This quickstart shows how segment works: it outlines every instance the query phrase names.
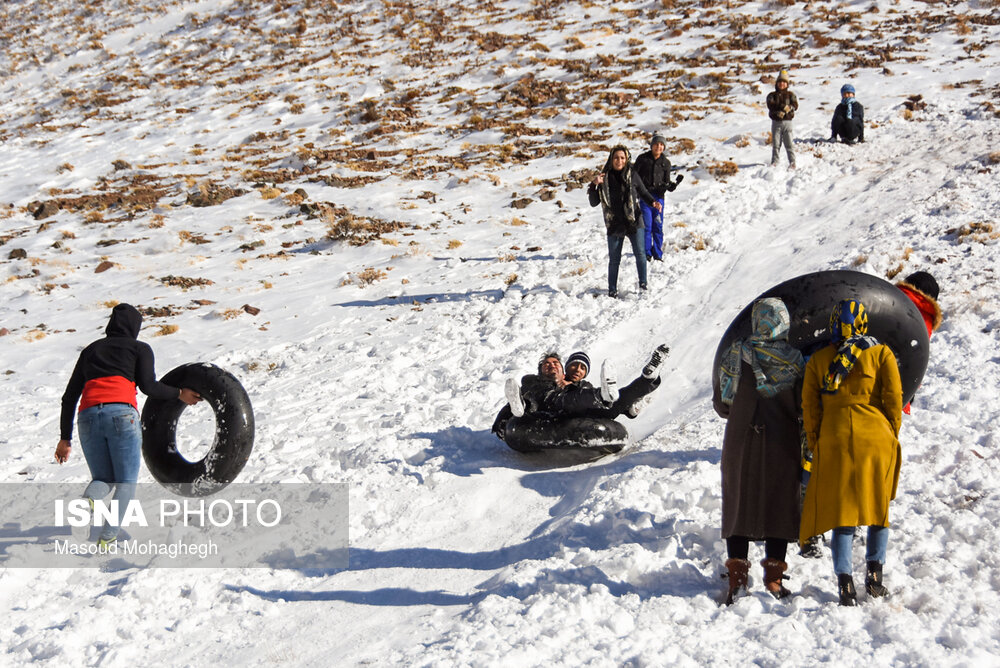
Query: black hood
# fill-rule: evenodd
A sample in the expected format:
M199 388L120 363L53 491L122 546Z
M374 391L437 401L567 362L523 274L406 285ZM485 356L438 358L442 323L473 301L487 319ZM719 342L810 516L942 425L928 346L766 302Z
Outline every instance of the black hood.
M142 322L142 316L134 306L122 303L114 307L109 321L105 331L106 335L110 337L129 337L135 339L138 337Z

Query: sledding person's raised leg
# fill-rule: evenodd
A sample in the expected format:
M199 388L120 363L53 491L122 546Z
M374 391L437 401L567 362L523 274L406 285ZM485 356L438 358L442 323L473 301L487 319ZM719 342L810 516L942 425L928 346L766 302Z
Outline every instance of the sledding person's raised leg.
M505 396L512 412L513 416L520 417L524 415L525 407L519 383L515 378L508 378L505 384Z
M601 397L607 404L612 404L618 400L619 396L619 392L612 364L607 359L602 363L601 374Z

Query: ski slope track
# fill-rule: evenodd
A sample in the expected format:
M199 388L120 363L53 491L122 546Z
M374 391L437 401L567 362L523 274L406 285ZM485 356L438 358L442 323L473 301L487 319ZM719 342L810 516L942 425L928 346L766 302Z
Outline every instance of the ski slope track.
M61 396L79 349L102 334L111 305L129 301L147 313L140 338L153 346L159 375L185 362L211 362L239 377L253 403L257 441L239 482L348 483L351 564L345 569L0 569L0 666L212 665L641 666L763 665L987 666L1000 664L1000 291L1000 55L997 2L562 2L511 0L489 3L160 0L63 3L14 0L0 10L0 481L88 483L79 443L64 466L53 462ZM829 269L855 269L895 281L922 269L938 278L944 322L931 339L929 367L900 433L903 461L885 572L890 598L839 608L829 548L816 560L788 551L790 599L776 601L762 591L759 546L751 546L751 595L726 608L719 466L724 425L711 408L711 364L721 333L754 296L793 276ZM625 384L663 341L671 347L662 385L628 427L633 441L620 453L597 459L512 452L489 432L508 377L532 372L542 352L587 350L596 370L609 359ZM585 188L618 142L638 156L654 131L668 137L667 155L686 180L665 199L665 261L649 264L649 293L639 293L631 252L623 253L618 299L607 298L607 247L599 208L589 208ZM771 165L764 97L786 66L801 104L795 122L796 169ZM840 85L851 81L865 107L867 143L851 146L826 142ZM179 425L181 449L196 459L211 439L213 416L204 402L185 411ZM16 549L7 530L0 555ZM865 567L855 545L855 575Z

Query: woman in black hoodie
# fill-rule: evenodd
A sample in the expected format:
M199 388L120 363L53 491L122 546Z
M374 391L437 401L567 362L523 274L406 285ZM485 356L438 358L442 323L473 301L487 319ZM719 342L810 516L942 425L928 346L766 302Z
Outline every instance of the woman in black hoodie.
M612 149L603 170L588 187L588 194L591 207L601 205L607 233L609 253L609 296L616 297L618 272L625 238L629 238L636 261L640 289L647 290L645 229L637 201L639 197L647 204L658 211L662 211L662 205L647 190L639 177L633 174L633 167L628 150L620 145Z
M63 396L60 424L60 440L54 454L59 463L66 462L70 453L74 413L78 400L80 405L78 420L81 444L92 478L83 495L92 501L105 498L114 486L120 519L134 494L140 464L141 430L138 413L136 386L148 396L160 399L176 399L191 405L200 401L199 393L187 388L176 388L158 382L155 377L153 353L149 345L137 340L143 318L136 308L128 304L118 304L113 310L103 338L93 342L81 352ZM118 527L109 525L103 528L98 545L107 545L117 539Z

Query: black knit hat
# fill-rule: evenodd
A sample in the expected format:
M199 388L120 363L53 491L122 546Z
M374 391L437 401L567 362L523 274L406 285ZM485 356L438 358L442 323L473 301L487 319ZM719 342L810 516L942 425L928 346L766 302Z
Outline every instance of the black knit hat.
M939 294L939 287L932 275L927 272L919 271L907 276L904 282L908 283L936 301Z
M589 357L584 351L578 351L571 354L566 360L565 367L567 368L575 362L579 362L583 364L585 368L584 378L588 374L591 366L591 362Z

